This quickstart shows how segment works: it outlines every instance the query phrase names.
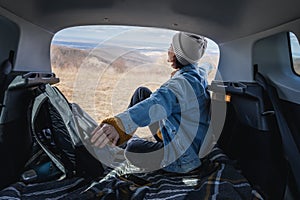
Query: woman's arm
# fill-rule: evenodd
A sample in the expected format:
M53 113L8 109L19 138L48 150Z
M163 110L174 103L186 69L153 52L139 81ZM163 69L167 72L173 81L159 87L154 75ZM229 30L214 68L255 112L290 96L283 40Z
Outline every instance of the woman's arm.
M171 90L163 86L156 91L148 98L125 111L113 117L103 120L101 124L93 131L92 136L91 142L96 146L102 148L107 144L120 145L130 139L132 135L138 127L142 127L147 126L153 123L166 118L171 114L174 103L176 103L176 96Z

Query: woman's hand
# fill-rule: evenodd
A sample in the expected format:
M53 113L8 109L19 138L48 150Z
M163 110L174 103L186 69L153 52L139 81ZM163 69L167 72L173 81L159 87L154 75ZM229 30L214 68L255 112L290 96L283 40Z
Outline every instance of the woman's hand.
M99 125L92 133L91 143L95 146L101 148L108 144L116 145L119 139L119 135L115 128L111 125L106 123L103 123Z

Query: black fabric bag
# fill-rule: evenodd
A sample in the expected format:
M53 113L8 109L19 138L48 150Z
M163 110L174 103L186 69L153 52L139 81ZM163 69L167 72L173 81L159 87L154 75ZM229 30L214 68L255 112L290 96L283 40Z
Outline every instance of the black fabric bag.
M75 176L79 176L87 178L93 178L101 176L104 170L101 163L88 152L80 138L84 138L87 136L82 136L82 128L78 121L78 113L76 113L77 119L72 112L72 104L70 104L58 89L47 84L39 86L35 91L36 95L29 110L30 126L33 137L37 147L37 149L33 150L33 155L41 149L44 155L47 155L49 159L41 163L33 160L28 166L43 167L45 163L51 162L53 165L48 174L49 176L47 180L52 178L56 178L57 171L62 172L59 174L68 178ZM26 172L32 169L26 167ZM39 170L36 170L37 175L39 176ZM43 171L43 176L48 173ZM39 182L41 181L38 177L38 180L33 180ZM53 170L54 167L57 170Z

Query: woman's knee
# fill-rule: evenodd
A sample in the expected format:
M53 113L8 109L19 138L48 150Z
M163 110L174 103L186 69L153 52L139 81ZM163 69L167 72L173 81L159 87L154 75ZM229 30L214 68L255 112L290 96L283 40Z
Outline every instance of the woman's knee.
M140 99L145 99L149 97L152 93L152 92L149 88L141 86L142 87L138 87L135 92L135 94L139 96Z
M131 96L131 100L130 103L128 107L129 108L142 101L148 98L152 94L151 90L145 87L140 87L136 89L132 97Z

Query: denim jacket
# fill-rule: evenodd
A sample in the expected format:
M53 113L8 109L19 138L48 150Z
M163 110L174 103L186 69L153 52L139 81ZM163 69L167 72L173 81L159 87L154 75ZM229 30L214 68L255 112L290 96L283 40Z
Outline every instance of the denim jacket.
M197 66L191 65L187 65L176 72L172 78L162 85L159 89L152 93L150 97L116 116L121 120L127 134L133 133L138 127L147 126L155 122L159 121L161 134L162 133L164 145L164 156L161 165L166 171L182 173L190 171L198 167L201 163L198 154L208 128L210 118L209 115L210 99L209 94L206 89L207 83L203 73L199 70Z

